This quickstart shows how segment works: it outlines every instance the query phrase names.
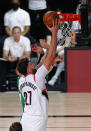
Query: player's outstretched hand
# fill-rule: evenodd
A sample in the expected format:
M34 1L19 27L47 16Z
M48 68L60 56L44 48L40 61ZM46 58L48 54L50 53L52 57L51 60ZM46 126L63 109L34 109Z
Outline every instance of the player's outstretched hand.
M47 26L48 29L53 33L53 32L57 33L58 31L60 22L59 19L57 19L57 18L53 20L53 26L51 28Z
M42 48L36 45L32 45L32 51L40 54L44 54L44 52Z

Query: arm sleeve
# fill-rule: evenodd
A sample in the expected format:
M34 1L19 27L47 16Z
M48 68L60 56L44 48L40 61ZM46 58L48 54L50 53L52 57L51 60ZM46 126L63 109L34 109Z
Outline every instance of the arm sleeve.
M25 53L27 51L31 51L31 43L29 39L27 37L25 44Z
M24 23L25 25L26 26L31 26L31 21L30 16L27 12L26 14L26 18Z
M9 51L9 43L7 42L7 38L4 42L3 50L5 50Z
M7 14L5 14L4 17L4 26L8 26L8 21Z
M42 90L45 88L45 78L48 74L49 72L43 64L37 71L35 75L35 80L39 88Z

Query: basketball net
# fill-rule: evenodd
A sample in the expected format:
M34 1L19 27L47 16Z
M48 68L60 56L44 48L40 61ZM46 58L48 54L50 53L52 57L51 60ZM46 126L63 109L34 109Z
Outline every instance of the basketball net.
M60 25L57 36L58 45L61 45L63 49L65 47L69 47L73 44L76 44L76 35L73 29L72 28L72 22L74 21L78 21L79 23L80 24L81 24L81 20L80 15L76 14L58 14L60 19Z

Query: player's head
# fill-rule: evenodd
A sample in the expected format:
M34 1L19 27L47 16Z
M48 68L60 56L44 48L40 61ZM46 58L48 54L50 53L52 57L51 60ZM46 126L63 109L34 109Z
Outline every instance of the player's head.
M19 8L20 4L19 0L11 0L11 5L13 10L15 10L15 11Z
M16 72L18 76L20 76L24 75L24 76L29 73L34 74L36 71L35 65L34 64L30 62L28 58L25 58L21 60L17 63Z
M12 123L9 129L9 131L22 131L22 127L20 123L19 122L16 122Z
M15 41L19 41L20 40L21 32L21 28L17 26L13 27L12 31L12 35Z
M11 0L12 3L16 3L20 4L20 0Z

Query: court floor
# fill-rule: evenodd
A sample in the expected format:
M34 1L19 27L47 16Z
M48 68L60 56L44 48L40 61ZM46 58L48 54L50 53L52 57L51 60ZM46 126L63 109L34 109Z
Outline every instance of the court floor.
M48 116L47 131L91 131L91 93L62 93L58 92L54 93L49 92L49 111ZM20 117L22 113L22 110L21 105L19 100L19 96L17 92L9 92L7 93L0 93L0 131L9 131L9 127L12 122L15 122L20 120Z

